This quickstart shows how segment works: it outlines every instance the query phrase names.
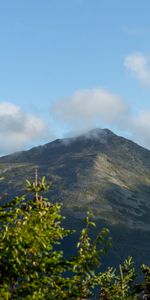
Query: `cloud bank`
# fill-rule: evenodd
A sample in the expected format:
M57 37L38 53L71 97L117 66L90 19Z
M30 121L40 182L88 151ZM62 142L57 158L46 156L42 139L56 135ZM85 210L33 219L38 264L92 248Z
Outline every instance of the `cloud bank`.
M63 133L66 137L78 135L96 127L103 128L109 128L122 135L127 137L144 146L150 149L150 110L143 110L135 114L134 110L125 99L120 96L102 88L94 88L92 89L80 90L76 92L71 96L65 99L60 99L54 102L50 109L51 119L53 119L51 130L46 134L48 130L47 125L45 122L33 114L26 113L18 106L14 104L5 102L0 103L0 155L2 155L27 148L40 143L44 136L50 140L54 139L54 128Z
M11 103L6 102L2 102L0 105L0 155L5 154L22 149L28 145L32 145L33 142L42 137L42 136L46 130L46 126L45 123L36 116L35 115L23 112L20 107Z
M129 71L141 82L146 85L150 87L150 57L147 56L141 53L134 53L125 57L124 64L125 68Z

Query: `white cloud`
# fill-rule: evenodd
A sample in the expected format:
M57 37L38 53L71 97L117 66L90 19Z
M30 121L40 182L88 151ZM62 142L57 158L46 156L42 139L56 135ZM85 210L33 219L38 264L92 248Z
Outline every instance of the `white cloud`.
M46 126L44 122L36 116L35 115L23 112L20 107L11 103L5 102L1 103L0 104L0 155L4 154L18 150L22 149L28 145L32 145L32 141L33 142L41 137L46 129Z
M96 88L94 89L90 89L77 91L74 95L68 98L63 100L61 99L53 104L51 108L51 112L55 119L63 122L68 125L71 130L87 129L95 126L98 124L103 124L108 123L106 124L113 125L122 122L129 110L127 103L119 96L108 91L100 88Z
M125 66L127 70L131 71L138 79L139 80L146 85L150 86L150 57L147 56L141 53L133 53L133 54L126 56L124 62L124 66Z

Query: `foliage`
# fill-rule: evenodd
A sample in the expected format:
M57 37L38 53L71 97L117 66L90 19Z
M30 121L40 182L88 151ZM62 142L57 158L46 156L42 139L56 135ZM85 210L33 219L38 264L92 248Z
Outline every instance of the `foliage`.
M120 299L125 300L130 299L134 300L138 299L136 293L134 293L133 288L133 283L136 277L135 270L133 266L133 262L131 257L129 257L124 261L123 265L119 265L119 273L117 274L114 272L116 271L111 268L109 268L107 272L102 275L101 280L101 288L100 299L110 300L113 299L118 300Z
M111 241L108 229L104 228L94 240L90 236L90 228L97 226L92 220L93 216L88 212L85 221L85 228L82 229L77 245L76 255L66 259L61 248L61 242L65 237L73 234L73 231L64 229L61 223L63 218L61 214L61 204L53 204L47 199L43 197L43 193L49 189L44 176L40 181L36 172L34 182L26 181L27 191L33 196L27 197L28 196L17 197L4 206L0 207L0 225L1 229L0 234L0 299L4 300L31 299L45 299L49 300L62 299L75 299L79 300L88 299L94 299L97 292L97 299L106 300L134 300L141 299L140 296L147 298L150 291L150 267L143 265L142 270L145 277L144 282L138 285L134 283L136 275L131 256L127 258L123 264L119 266L118 271L110 267L105 272L101 272L102 257L107 251L111 245Z

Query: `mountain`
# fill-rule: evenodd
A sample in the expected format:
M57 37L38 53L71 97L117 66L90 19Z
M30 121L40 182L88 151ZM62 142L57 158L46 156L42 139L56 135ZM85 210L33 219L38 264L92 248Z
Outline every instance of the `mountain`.
M150 261L150 159L150 151L125 138L118 136L108 129L93 129L85 134L77 137L62 140L58 139L43 146L35 147L30 150L20 152L5 156L0 158L0 176L5 177L0 186L1 196L1 204L9 200L9 198L17 194L23 194L25 189L25 179L29 178L33 179L35 170L37 167L40 176L45 175L47 180L52 182L52 187L47 196L54 201L59 201L63 203L63 212L67 217L67 225L74 227L78 229L82 226L85 213L88 210L93 212L95 216L98 230L103 226L109 227L114 243L111 260L121 259L129 255L133 255L137 264Z

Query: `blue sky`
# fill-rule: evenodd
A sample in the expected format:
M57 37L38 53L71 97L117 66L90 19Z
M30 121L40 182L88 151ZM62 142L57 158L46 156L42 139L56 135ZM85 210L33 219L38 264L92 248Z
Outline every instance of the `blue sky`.
M150 24L149 14L150 8L150 0L128 0L124 1L116 0L7 0L0 0L0 119L1 123L0 134L0 155L29 148L33 146L48 142L58 137L65 137L85 131L95 127L107 127L124 136L132 139L145 147L150 148Z

